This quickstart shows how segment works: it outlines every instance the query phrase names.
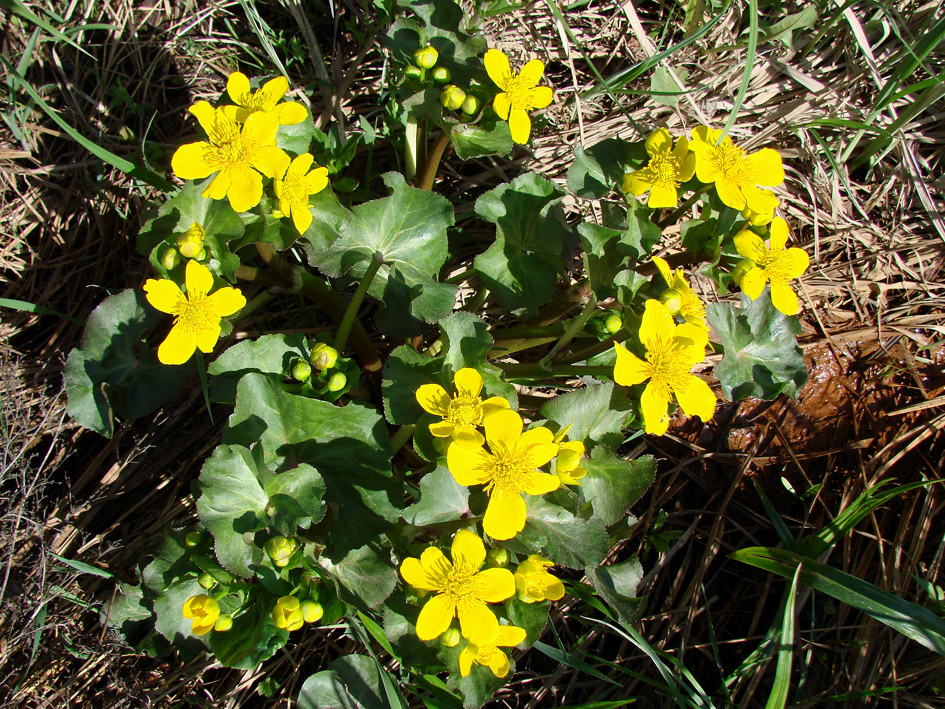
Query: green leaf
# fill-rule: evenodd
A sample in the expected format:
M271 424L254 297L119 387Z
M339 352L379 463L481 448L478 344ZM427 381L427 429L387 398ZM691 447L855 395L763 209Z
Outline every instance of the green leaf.
M325 485L321 476L314 467L303 462L295 468L277 475L269 481L265 488L269 501L276 509L272 516L273 524L285 536L296 534L298 529L307 529L314 523L318 523L325 516L326 506L322 500L325 490Z
M549 400L539 411L539 415L558 424L559 429L573 423L568 435L569 440L583 441L589 449L593 443L600 443L615 449L623 442L622 428L626 419L632 412L632 406L625 390L609 382L603 384L587 386Z
M365 655L346 655L332 662L329 669L310 675L303 684L297 700L297 709L391 709L383 684L381 676L382 669L375 660Z
M406 668L421 668L426 672L437 671L439 642L425 643L417 637L415 625L421 608L407 603L404 594L398 593L391 597L385 604L383 610L383 626L384 632L394 651L394 655ZM420 600L421 605L427 601Z
M289 631L275 627L269 609L276 602L270 598L265 604L257 597L249 611L235 617L232 628L225 632L212 631L207 636L211 650L219 662L228 667L249 670L273 656L288 641Z
M179 394L190 370L187 366L169 367L159 363L155 352L141 339L162 319L146 302L143 292L128 289L106 299L90 314L79 348L72 350L66 363L64 377L68 399L67 412L81 425L110 438L114 430L114 415L132 419L150 413Z
M389 548L381 548L371 544L349 551L343 558L336 562L326 556L319 557L318 563L340 586L337 593L342 600L357 606L363 610L379 606L392 593L397 581L397 575L392 565Z
M799 582L831 596L860 610L940 655L945 655L945 621L927 609L908 602L872 584L805 556L782 549L762 547L750 547L731 553L730 558L768 571L792 580L800 565Z
M119 583L117 591L111 603L103 606L101 617L103 624L107 614L108 624L118 629L129 644L136 645L153 627L153 613L150 602L145 601L143 586L127 583Z
M310 112L302 122L290 125L280 124L276 137L276 146L297 156L310 151L312 140L318 130Z
M568 171L567 178L568 189L574 194L585 199L600 199L606 196L615 188L621 189L626 166L642 167L648 159L642 142L631 143L615 138L609 138L590 147L577 146L574 152L574 161Z
M721 384L723 395L733 402L749 396L770 400L783 393L794 398L807 379L807 372L802 352L797 345L795 337L801 330L797 317L787 316L775 309L770 298L770 290L767 286L763 292L754 302L743 294L740 311L721 303L710 304L707 309L708 320L718 335L724 350L723 359L714 367Z
M653 213L646 205L633 200L625 212L621 207L611 206L604 210L605 224L609 227L621 230L619 254L626 253L631 263L641 262L651 253L654 245L660 241L662 233L659 227L652 221Z
M605 525L609 526L625 518L627 510L652 484L655 478L656 466L654 458L648 455L634 460L626 460L618 457L610 450L603 446L596 446L589 457L583 464L587 471L587 476L581 480L585 499L591 503L594 513Z
M234 405L236 397L237 382L245 374L251 372L268 373L281 377L291 369L292 362L297 358L307 359L309 354L305 336L301 334L273 334L263 336L255 340L243 340L231 346L212 362L208 365L208 372L213 377L210 384L210 395L212 401Z
M508 675L504 677L497 677L486 665L473 664L468 677L461 677L458 667L458 659L450 669L448 687L459 690L463 696L463 706L467 709L477 709L491 699L497 690L504 686L515 673L516 662L510 656L510 667ZM458 658L459 652L458 645L451 654ZM508 652L507 648L499 648L499 652Z
M425 475L420 482L420 500L403 511L403 519L411 525L422 526L439 522L457 521L470 512L468 504L469 492L467 488L456 483L452 475L446 467L438 466L434 471Z
M812 4L804 7L801 11L788 15L783 19L763 29L763 35L758 42L769 42L781 39L788 48L793 48L793 31L813 28L819 19L817 6Z
M564 268L563 255L571 246L571 230L565 223L561 202L563 194L554 184L534 173L526 173L485 193L476 201L475 210L482 218L496 225L496 240L492 246L476 258L474 268L500 304L507 309L534 312L553 297L557 281Z
M459 159L464 160L485 156L508 155L513 148L513 144L508 123L504 121L485 118L482 124L470 124L460 123L454 126L450 136L455 153Z
M615 612L620 622L635 622L640 616L646 607L646 600L637 596L637 589L643 578L643 570L638 558L635 556L628 560L608 566L599 566L586 569L585 574L599 595Z
M424 324L434 322L451 311L456 299L456 286L439 283L432 280L424 284L410 285L400 267L394 266L388 275L387 282L382 295L383 307L379 309L375 316L375 321L379 329L390 336L406 338L423 334L428 327Z
M332 277L348 274L355 279L363 277L375 252L383 256L384 262L371 283L368 293L379 299L392 301L387 306L392 310L381 320L388 326L394 325L393 316L404 319L403 304L409 302L409 314L415 321L434 322L451 311L454 299L447 297L448 292L455 296L455 287L439 283L437 276L447 257L447 228L454 223L453 208L446 199L432 192L408 186L400 174L391 172L382 176L392 195L353 207L351 218L341 235L328 247L316 245L306 235L303 239L310 262Z
M326 486L325 501L331 504L337 514L328 539L340 553L360 547L388 529L390 523L399 518L403 495L401 485L393 476L390 465L391 452L387 429L382 416L372 408L357 402L338 407L327 402L290 394L265 375L250 373L243 376L238 385L235 410L222 434L223 443L243 445L261 444L264 464L270 470L289 470L304 461L318 468Z
M580 519L564 508L550 502L541 496L532 496L527 499L527 514L525 528L515 539L532 552L542 554L557 564L571 568L583 568L599 564L607 554L608 546L606 530L601 522L594 518L587 520Z
M484 397L493 396L502 396L508 400L514 409L517 405L517 395L515 389L505 381L500 369L487 361L487 354L495 344L485 322L471 313L465 312L457 312L438 322L444 345L444 361L453 374L465 367L476 369L483 378ZM451 391L451 381L446 383L447 390Z
M205 643L203 639L193 634L191 630L192 621L183 616L183 604L192 596L205 593L205 589L199 585L196 573L190 577L182 579L164 588L153 600L153 606L156 618L154 626L155 630L180 650L193 654L205 649Z
M264 553L253 541L253 534L268 526L267 506L269 499L252 453L245 447L225 444L217 447L203 465L198 482L201 494L197 501L197 508L201 521L213 535L215 541L214 550L219 563L233 573L245 577L253 576L255 566L261 562Z
M516 595L507 604L507 614L510 624L521 628L526 631L526 638L523 642L526 648L532 646L540 637L548 621L549 611L552 604L548 601L533 603L526 603L520 600Z
M659 105L673 107L677 105L682 95L686 93L685 82L688 77L688 71L682 67L678 67L672 70L667 66L661 66L655 69L651 77L650 88L652 101ZM673 71L683 85L682 89L673 77Z
M418 387L437 379L444 361L439 358L434 359L423 355L409 345L403 345L392 351L384 365L382 387L385 416L390 423L397 425L415 424L424 411L415 398Z

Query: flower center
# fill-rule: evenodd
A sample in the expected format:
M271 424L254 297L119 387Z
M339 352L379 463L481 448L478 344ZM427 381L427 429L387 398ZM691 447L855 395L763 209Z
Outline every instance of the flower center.
M208 306L206 295L195 294L180 302L175 317L175 325L179 325L189 332L197 332L214 329L217 323L217 319Z
M241 105L245 108L253 112L258 111L266 111L271 103L271 98L268 92L260 88L257 92L244 94L241 98Z
M648 164L648 168L653 174L655 183L660 183L671 184L677 187L679 186L678 177L680 170L681 161L674 157L670 151L662 151L653 156Z
M474 579L475 573L461 566L457 565L447 574L442 590L449 598L452 602L457 603L472 595L475 589Z
M789 264L788 259L783 258L786 250L768 250L763 257L756 262L757 266L765 270L769 278L773 281L779 281L786 282L792 280L789 274Z
M451 400L448 409L447 419L457 425L474 427L479 425L482 421L483 416L482 411L481 402L478 396L457 396Z
M224 167L231 167L247 164L250 160L251 147L246 143L238 128L231 127L221 130L219 124L214 136L210 136L212 142L208 157L210 162L218 164Z
M515 77L509 81L504 92L508 94L510 103L513 108L527 109L531 108L530 97L530 91L533 85L520 77Z
M714 161L725 176L730 177L737 177L741 175L744 170L744 163L746 156L746 152L741 148L733 144L723 144L715 146L714 155Z
M308 208L308 203L309 193L305 181L304 176L295 174L287 175L283 182L282 190L285 197L292 205L302 208Z
M683 354L681 343L674 338L667 340L660 340L653 349L647 349L647 360L650 365L651 378L657 386L673 385L683 380L685 376L689 374L690 367Z
M490 475L491 481L484 487L487 494L495 487L521 493L520 482L522 475L528 469L521 455L504 450L494 452Z

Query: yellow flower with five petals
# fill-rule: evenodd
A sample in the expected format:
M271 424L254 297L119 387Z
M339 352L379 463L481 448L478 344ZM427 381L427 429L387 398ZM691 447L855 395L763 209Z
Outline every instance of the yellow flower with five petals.
M548 559L537 554L532 554L524 561L519 564L514 574L516 587L519 599L526 603L535 603L547 600L554 601L559 600L563 597L565 592L563 584L557 577L546 570L555 564Z
M495 642L487 644L474 644L470 642L464 647L459 657L460 676L465 677L470 674L473 664L488 666L496 677L504 677L509 673L510 665L508 655L499 647L513 647L524 641L527 632L523 629L515 626L500 626L498 635Z
M712 420L717 399L707 384L690 372L692 366L703 361L705 354L704 346L696 343L703 341L704 333L698 326L688 323L677 325L668 309L659 301L651 299L646 302L639 335L646 350L646 360L641 359L618 343L614 342L617 356L613 379L622 386L632 386L650 380L640 398L645 432L662 436L668 428L668 407L674 396L680 407L688 416L699 416L704 422Z
M186 144L179 147L172 157L172 170L179 178L187 180L199 180L217 174L201 195L206 198L217 199L228 197L233 210L243 213L256 206L262 197L262 174L271 178L285 170L289 160L288 155L274 144L279 125L276 115L259 112L251 115L241 125L229 117L223 107L214 109L207 101L200 101L189 108L207 134L209 140Z
M489 49L484 56L484 63L488 76L503 91L494 98L493 107L501 119L508 121L513 142L526 145L530 136L531 122L528 111L547 107L553 101L553 91L550 87L538 85L544 70L544 64L536 58L526 63L517 75L513 76L508 57L502 52L496 49Z
M424 410L444 420L430 425L429 429L432 435L439 438L450 438L454 441L480 447L486 439L475 429L483 423L484 416L492 411L509 408L508 401L502 397L491 397L483 401L480 396L484 382L479 372L472 368L462 368L455 373L454 382L457 393L455 397L451 397L442 386L435 384L425 384L420 386L416 393L417 401Z
M284 216L291 216L293 223L301 235L305 232L313 220L309 205L309 197L323 190L328 184L328 171L326 167L319 167L309 171L314 159L311 154L305 153L294 158L283 173L276 176L274 183L274 190L279 202L279 209Z
M507 409L501 409L487 414L484 419L485 438L491 452L477 446L451 444L447 451L447 466L456 481L463 486L484 485L489 498L483 521L483 530L491 537L498 540L510 539L523 529L526 521L526 504L521 494L538 495L558 489L561 483L558 477L537 470L555 456L559 448L550 429L539 427L523 432L524 424L518 413Z
M771 299L775 308L786 315L795 315L799 310L799 301L789 282L803 274L809 266L809 255L799 247L785 248L789 234L789 227L782 217L776 217L771 221L769 246L754 232L747 230L740 231L733 239L738 253L746 259L750 259L753 264L741 278L739 285L743 293L754 301L761 293L767 281L771 283Z
M227 81L227 94L236 105L222 107L228 117L237 122L241 123L254 113L272 114L280 125L292 125L300 123L309 115L304 105L294 102L280 102L288 90L290 84L284 75L277 77L267 82L256 91L252 91L248 78L240 72L232 72Z
M689 141L685 136L680 136L674 148L672 137L666 128L659 128L647 137L645 147L650 159L646 167L624 175L623 191L639 197L649 189L647 206L651 208L669 208L676 207L678 202L678 189L680 184L692 178L695 170L695 155L690 152Z
M207 634L213 627L220 615L220 606L216 600L205 594L199 594L188 598L183 605L182 612L184 618L192 620L191 629L194 635L201 636Z
M452 563L437 547L428 547L419 558L409 557L402 562L399 573L409 585L422 591L435 592L422 608L416 624L418 638L425 641L436 639L449 628L453 618L458 616L463 636L480 647L494 644L499 636L500 628L497 617L487 604L503 602L516 593L512 572L503 568L491 568L480 571L486 559L485 545L475 532L462 528L455 534L451 548Z
M652 259L668 288L675 291L679 294L679 305L678 314L682 316L685 321L698 327L704 332L704 338L700 338L696 343L705 347L708 343L708 335L709 327L706 317L706 309L704 304L698 296L691 288L685 277L683 268L677 268L675 272L671 271L667 261L655 255Z
M237 288L224 287L211 294L209 292L213 286L213 276L208 268L195 260L188 260L185 272L186 296L177 284L169 280L148 279L144 285L147 301L159 311L174 315L174 323L169 333L158 349L158 360L164 364L175 365L188 361L198 347L205 354L212 352L221 332L221 318L233 314L247 304L245 298Z
M694 129L689 148L696 156L695 174L702 183L715 185L718 196L724 204L737 210L749 209L761 213L772 212L779 202L770 191L762 191L758 186L778 186L785 180L781 155L771 148L764 148L750 155L742 148L734 145L729 134L722 137L721 130L715 130L703 125Z

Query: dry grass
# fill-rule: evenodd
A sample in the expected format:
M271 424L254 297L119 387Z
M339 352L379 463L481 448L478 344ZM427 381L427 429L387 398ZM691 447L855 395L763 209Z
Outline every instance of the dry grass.
M742 706L763 705L773 674L772 660L736 675L735 668L767 631L785 583L725 559L737 547L778 542L753 487L763 488L795 534L817 529L866 487L886 478L942 477L942 327L945 301L942 171L945 128L941 95L914 112L907 95L879 115L880 126L905 116L890 150L870 168L833 163L852 131L816 125L826 119L866 121L901 49L868 6L856 6L812 52L797 51L777 42L761 45L732 135L745 147L777 146L789 167L781 207L814 265L804 281L804 345L816 373L798 402L744 403L724 409L713 427L681 426L647 445L665 461L653 490L638 507L639 522L618 554L642 553L648 606L640 631L654 646L680 659L717 698L722 677L730 676L730 702ZM48 552L94 564L128 582L167 524L188 522L195 515L187 488L218 436L194 394L151 420L122 425L110 441L76 429L63 415L61 365L82 331L68 320L3 310L0 331L5 456L0 487L3 568L0 613L0 698L19 706L253 706L288 706L304 676L356 647L339 629L313 634L251 673L138 656L102 624L98 611L114 593L113 581L63 568ZM533 3L523 12L499 16L485 25L493 46L545 59L559 98L529 157L522 151L513 167L489 161L443 169L453 188L475 194L526 166L562 181L574 148L614 136L638 139L657 124L675 129L725 121L742 76L741 14L731 9L706 37L668 58L667 65L688 70L687 93L675 108L655 107L644 94L584 97L597 83L682 38L678 15L667 25L668 6L594 3L556 17L545 3ZM32 54L26 77L73 126L116 154L142 154L158 172L167 168L170 147L192 130L183 111L195 98L215 97L231 68L268 62L238 2L67 5L66 27L105 22L113 29L87 29L75 35L89 57L62 43L41 43ZM149 270L132 245L149 189L93 158L36 109L15 104L7 94L0 134L0 261L4 276L1 296L36 303L83 319L107 293L141 285ZM805 702L843 693L894 687L901 706L933 706L928 683L945 671L942 660L852 609L806 592L800 594L794 697ZM312 22L274 6L265 16L278 31L302 37L302 51L288 72L310 86L313 115L352 123L358 113L374 116L382 67L375 29L360 37L345 30L358 13L338 2L339 22L324 15ZM873 515L831 555L830 563L913 601L923 602L912 576L941 579L943 492L934 487L905 496ZM598 698L609 686L532 651L498 700L508 706L550 706ZM614 636L561 616L547 642L620 664L652 681L660 678L642 653ZM914 42L941 13L938 2L896 2L905 40ZM1 54L15 63L29 46L31 26L7 17ZM615 695L646 696L652 705L673 706L665 694L600 665L623 685ZM657 553L648 542L663 510L662 531L679 532L668 554ZM286 683L270 701L256 693L266 677ZM782 477L798 491L818 490L804 501L784 489ZM944 59L940 51L925 61L940 73ZM627 88L647 92L648 73ZM36 626L43 632L30 665ZM879 700L850 698L849 707ZM93 604L86 609L61 591Z

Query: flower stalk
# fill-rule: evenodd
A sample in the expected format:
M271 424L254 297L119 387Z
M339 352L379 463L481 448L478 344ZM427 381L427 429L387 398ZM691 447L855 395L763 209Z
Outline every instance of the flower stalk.
M375 252L367 269L346 309L338 328L335 340L335 348L339 353L343 353L346 344L361 305L370 285L379 269L384 262L383 254Z

